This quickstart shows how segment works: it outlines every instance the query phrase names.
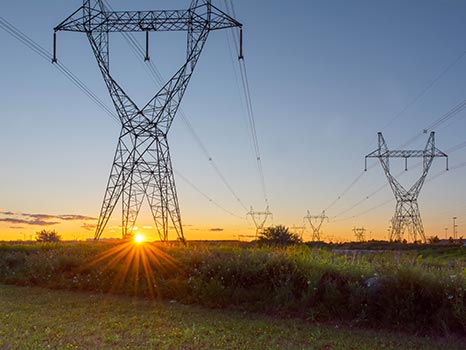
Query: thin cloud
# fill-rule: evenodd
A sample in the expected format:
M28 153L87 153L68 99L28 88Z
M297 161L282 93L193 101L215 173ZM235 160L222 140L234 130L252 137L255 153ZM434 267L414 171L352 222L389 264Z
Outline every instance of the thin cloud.
M82 228L88 231L94 231L97 225L93 224L85 223L83 223L81 227Z
M221 232L225 230L222 228L212 228L210 229L209 230L209 231L214 232Z
M0 211L0 214L7 216L25 217L33 219L46 220L54 220L52 219L59 220L69 221L78 220L98 220L95 218L82 215L76 215L72 214L60 215L42 214L20 213L16 213L9 211Z
M0 218L0 222L5 222L13 224L21 224L35 226L51 226L59 224L63 221L86 221L97 220L91 217L80 215L73 215L69 214L65 215L35 214L27 213L17 213L9 211L0 211L0 215L7 217Z
M28 222L29 225L46 226L51 226L55 225L60 224L60 222L52 221L37 220L33 220Z
M97 218L80 215L60 215L56 217L58 218L66 221L77 221L79 220L84 221L88 221L97 220Z
M55 225L61 223L59 222L48 221L40 220L28 220L13 218L0 218L0 222L6 222L12 224L23 224L27 225L44 226L50 226Z
M12 218L0 218L0 222L6 222L14 224L28 224L29 222L30 221L20 219Z

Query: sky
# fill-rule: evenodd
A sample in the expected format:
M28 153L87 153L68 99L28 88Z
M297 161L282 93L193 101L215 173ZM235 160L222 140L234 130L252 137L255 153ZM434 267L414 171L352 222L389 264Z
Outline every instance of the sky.
M267 196L273 217L266 225L284 225L299 231L307 212L318 216L324 209L330 220L322 225L324 240L341 241L354 239L353 227L366 227L366 238L385 240L396 203L378 159L368 159L369 170L364 173L364 156L377 149L377 132L382 131L389 149L423 149L429 135L421 133L466 98L466 43L464 39L466 2L455 0L291 0L287 1L233 0L236 17L243 25L244 53ZM82 239L93 237L121 126L79 90L54 66L0 29L0 92L2 108L0 119L0 240L31 239L36 231L54 229L66 239ZM246 215L250 207L262 213L266 206L252 143L237 57L232 51L233 41L230 30L211 32L180 107L213 161L204 152L181 117L177 116L168 136L186 239L248 239L256 233L251 218ZM436 126L436 147L449 154L450 171L445 172L445 159L435 159L418 200L426 236L451 236L454 216L459 236L466 235L466 199L465 174L466 148L455 147L466 141L466 110ZM53 28L83 4L80 0L58 1L1 1L0 15L51 52ZM136 57L120 34L111 34L111 73L137 103L145 104L160 87L148 76L143 57ZM65 65L111 108L112 104L86 37L83 33L59 32L58 37L58 60ZM166 80L185 62L185 33L151 33L150 58ZM111 0L115 10L187 9L190 1ZM390 160L391 170L407 188L420 176L419 160L410 159L405 173L403 160ZM148 207L144 204L136 224L139 230L154 240L158 237ZM121 210L117 207L102 237L119 237L121 233ZM211 163L216 165L240 201L227 188ZM307 224L303 239L310 239L311 232ZM144 45L144 34L136 33L135 38ZM225 0L212 3L225 10Z

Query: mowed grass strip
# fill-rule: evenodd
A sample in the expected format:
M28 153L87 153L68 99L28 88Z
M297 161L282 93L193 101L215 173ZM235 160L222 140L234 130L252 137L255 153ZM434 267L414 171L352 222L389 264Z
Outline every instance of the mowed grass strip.
M260 315L226 310L214 310L174 303L164 303L119 296L50 290L34 287L0 286L0 349L219 349L323 349L327 350L348 349L464 349L466 344L450 339L440 339L418 338L405 335L358 330L328 325L319 325L296 319L278 319Z

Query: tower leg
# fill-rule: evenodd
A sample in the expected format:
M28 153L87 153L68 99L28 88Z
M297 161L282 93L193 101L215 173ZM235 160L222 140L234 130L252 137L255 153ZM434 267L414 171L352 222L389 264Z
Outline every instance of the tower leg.
M131 165L130 158L132 153L125 140L125 136L122 132L120 136L115 154L114 159L106 189L95 234L95 239L99 239L111 215L129 180L131 171L128 169Z
M396 241L402 241L404 237L404 233L407 232L409 236L407 238L413 241L418 241L419 239L425 242L426 238L424 232L422 221L417 201L415 200L408 200L406 201L398 201L396 207L395 213L392 219L392 230L390 239Z
M144 153L144 165L149 176L148 183L146 190L148 201L157 230L162 241L167 241L169 228L173 228L177 235L177 238L184 241L184 238L178 200L168 144L166 137L161 137L156 139L152 146Z

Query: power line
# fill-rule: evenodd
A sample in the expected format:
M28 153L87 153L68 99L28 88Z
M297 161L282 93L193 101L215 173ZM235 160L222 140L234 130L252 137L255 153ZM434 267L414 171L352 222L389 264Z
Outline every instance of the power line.
M0 27L6 32L22 43L37 54L47 62L51 62L52 58L52 54L4 18L0 16ZM120 123L119 119L101 99L81 80L68 68L63 64L59 62L54 66L89 98L108 114L116 122ZM245 218L234 213L226 209L206 194L190 181L179 172L175 170L176 174L184 181L196 191L217 207L229 214L240 219L245 220ZM188 123L190 122L186 119Z
M257 165L262 191L266 205L269 206L269 202L267 192L265 178L263 168L262 161L257 132L254 109L253 107L248 76L244 57L242 56L241 47L235 46L237 57L239 57L239 61L240 73L244 96L250 131L250 135L253 145L254 153ZM227 13L231 13L234 18L236 15L233 3L231 0L229 4L225 0ZM242 42L242 37L238 39L237 32L232 29L232 35L236 42Z
M374 195L379 192L384 188L388 186L388 183L386 183L382 186L381 186L359 201L349 208L332 217L336 218L339 216L348 212L361 204L372 197ZM448 170L443 170L436 174L429 177L425 180L426 183L431 181L447 173L466 167L466 162L463 162L453 166L450 165ZM390 201L386 201L361 213L342 219L332 220L335 222L339 222L347 220L353 218L361 216L382 206L392 201L392 199L388 200ZM466 147L466 141L462 142L449 148L445 152L450 154L455 152ZM419 162L409 167L412 168L417 168L421 166L424 162ZM403 176L407 171L403 171L396 175L396 177Z
M48 62L52 62L52 54L45 49L16 27L4 18L0 16L0 28L15 38ZM112 118L117 121L119 121L117 116L111 110L96 94L68 68L59 62L56 66L56 68L97 105Z
M340 212L332 217L332 219L334 219L348 212L357 207L374 196L376 194L383 190L385 188L389 186L389 182L387 182L380 186L357 202L350 207ZM405 172L406 171L403 171L396 175L396 177L402 176Z
M180 178L197 192L213 204L223 211L234 217L243 220L247 220L242 216L238 215L227 209L221 205L204 192L198 187L190 181L187 177L183 176L180 172L175 169L174 168L174 173Z
M393 198L390 198L390 199L383 202L379 204L364 211L349 217L344 218L336 220L333 221L335 222L339 222L346 221L350 219L353 219L366 214L375 210L388 204L393 201Z
M195 130L186 114L181 107L178 110L179 115L193 138L210 164L214 171L231 194L243 209L247 211L248 209L226 178L223 173ZM163 86L165 81L161 73L151 59L145 59L144 67L148 71L150 76L157 85ZM139 42L135 39L133 34L126 32L121 32L124 38L132 49L136 56L141 57L145 57L146 53ZM113 9L107 0L103 0L108 8L113 11Z
M375 210L383 206L384 206L393 201L393 198L390 198L390 199L381 203L355 215L341 219L333 220L335 222L340 222L359 217ZM450 172L466 167L466 162L463 162L453 166L450 166L448 171L447 170L443 170L436 174L426 179L426 183L434 180L448 172L452 173ZM416 165L419 165L423 163L420 163Z
M344 196L352 189L363 176L365 173L365 171L362 171L353 181L335 200L328 206L327 207L325 210L326 211L332 207Z
M457 104L453 107L447 112L442 115L426 127L423 131L418 133L413 137L403 144L400 148L403 148L410 144L420 137L424 134L437 128L442 124L451 119L457 115L465 109L466 109L466 98L464 100Z
M466 56L466 51L463 51L451 62L426 86L415 96L387 123L380 129L383 131L391 125L405 113L408 109L414 105L430 90L455 66ZM422 131L417 134L398 148L403 148L413 142L424 134L430 131L452 118L460 112L466 107L466 100L464 100L439 118ZM355 184L360 179L361 175L359 175L348 187L345 191L341 194L329 205L328 209L338 202ZM376 165L374 164L367 169L371 169Z
M466 99L461 102L452 108L426 127L423 131L417 134L402 145L400 148L404 148L411 143L424 134L438 127L447 121L451 119L466 108ZM349 208L341 212L332 218L335 218L353 209L368 199L374 194L381 190L389 184L386 184L382 187L381 187L370 195L366 197L359 201ZM463 148L466 147L466 141L450 148L447 152L451 153ZM458 58L455 63L466 54L464 51ZM416 164L414 166L415 168L423 164L420 162ZM446 172L444 171L439 174L435 175L435 178ZM396 176L400 176L405 172L403 172ZM452 67L454 65L450 65L448 69Z
M431 89L440 81L443 76L444 76L466 56L466 51L463 51L437 75L434 79L415 96L410 100L408 102L395 116L382 128L382 131L391 125L395 121L401 117L407 110L415 104Z

